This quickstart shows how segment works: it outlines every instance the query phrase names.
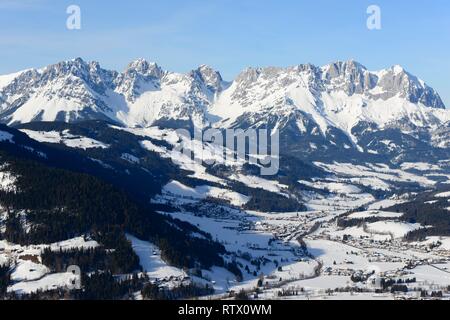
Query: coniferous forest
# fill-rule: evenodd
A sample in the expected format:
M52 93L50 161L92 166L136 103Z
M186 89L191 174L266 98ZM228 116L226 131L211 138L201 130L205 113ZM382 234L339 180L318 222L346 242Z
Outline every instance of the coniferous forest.
M143 240L149 241L159 246L166 261L174 266L190 268L200 266L208 268L214 265L223 266L224 263L220 255L226 252L223 246L211 240L211 236L191 225L154 212L150 205L146 206L135 202L125 193L111 185L89 175L48 167L36 162L20 159L1 152L0 156L3 163L8 163L8 170L18 177L16 184L17 188L15 192L0 191L0 203L7 211L6 230L1 236L10 242L23 245L49 243L66 240L78 236L88 234L106 249L115 249L114 254L106 254L104 250L91 252L47 253L46 260L53 268L58 269L70 261L76 260L80 262L84 259L91 260L111 271L129 271L138 266L136 258L125 236L127 232ZM191 233L201 234L205 237L191 237ZM24 218L28 227L24 230Z

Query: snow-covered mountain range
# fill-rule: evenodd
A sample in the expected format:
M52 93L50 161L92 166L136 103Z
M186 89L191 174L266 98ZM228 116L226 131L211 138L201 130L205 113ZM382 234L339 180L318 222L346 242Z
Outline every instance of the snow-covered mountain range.
M113 121L126 127L144 127L157 126L169 128L179 127L260 128L281 129L283 140L298 143L291 148L307 150L311 153L330 153L330 149L347 150L374 155L392 153L392 157L408 158L406 149L447 149L449 138L450 111L446 109L438 93L424 82L398 66L375 72L370 71L356 61L338 62L321 67L308 64L285 68L247 68L232 82L224 81L220 73L205 65L186 74L165 71L156 64L141 59L131 62L123 73L103 69L97 62L86 62L79 58L74 60L61 62L41 69L33 69L0 77L0 121L10 125L39 121L52 121L75 122L92 119Z

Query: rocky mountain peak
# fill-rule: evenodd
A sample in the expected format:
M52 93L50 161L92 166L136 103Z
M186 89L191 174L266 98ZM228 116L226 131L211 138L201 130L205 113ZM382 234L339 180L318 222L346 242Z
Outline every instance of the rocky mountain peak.
M156 78L160 78L163 76L164 72L156 63L152 62L148 62L147 60L140 58L130 63L124 73L129 74L135 73L140 74L146 76L150 76Z
M191 72L191 75L199 80L204 83L209 90L214 93L218 93L218 92L222 91L224 83L223 79L220 73L211 67L207 65L201 65L200 67L195 70Z
M353 60L347 61L340 61L329 64L321 68L322 72L322 79L328 91L344 91L347 95L362 94L368 90L373 89L376 85L377 77L370 73L365 66Z
M366 67L359 63L353 60L347 61L339 61L329 64L322 68L324 72L324 79L332 79L342 77L356 76L362 74L363 74L367 71Z

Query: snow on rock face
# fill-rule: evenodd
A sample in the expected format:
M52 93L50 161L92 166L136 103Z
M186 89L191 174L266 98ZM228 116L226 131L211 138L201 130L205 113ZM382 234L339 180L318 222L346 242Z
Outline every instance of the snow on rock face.
M165 72L157 65L141 59L132 62L123 73L102 69L97 62L88 63L79 58L74 60L61 62L39 70L29 70L17 76L13 82L1 81L0 100L5 102L0 105L0 118L9 124L36 121L64 121L69 122L92 119L113 120L131 126L146 126L156 121L169 120L190 121L199 126L203 125L205 111L214 95L214 90L220 90L223 82L219 74L204 66L189 74L182 74Z
M164 72L156 63L150 63L143 59L138 59L138 60L131 62L123 74L119 75L115 81L116 87L115 91L126 96L127 100L134 102L138 97L146 91L153 90L157 90L159 86L159 82L164 73Z
M421 80L410 74L401 67L397 65L390 68L376 72L370 72L363 66L357 62L351 60L346 62L337 62L321 68L322 76L328 91L342 91L351 96L355 94L363 94L370 98L377 100L380 99L387 100L395 96L399 96L413 103L421 103L426 106L436 108L445 108L443 102L434 90L429 87Z
M199 79L213 94L220 93L227 85L222 78L221 74L213 69L209 66L205 65L201 65L198 69L193 71L191 74L194 77L198 77Z

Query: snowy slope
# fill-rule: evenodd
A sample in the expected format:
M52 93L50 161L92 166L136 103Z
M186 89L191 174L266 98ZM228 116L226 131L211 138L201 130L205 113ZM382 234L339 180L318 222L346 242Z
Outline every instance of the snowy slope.
M187 199L200 200L206 199L210 197L224 200L232 204L240 207L246 204L250 199L246 196L230 190L215 187L207 186L199 186L195 188L191 188L182 184L177 181L172 181L164 187L162 191L163 191L163 195L177 196L181 198Z
M388 234L392 234L393 237L397 238L401 238L410 232L421 228L421 224L416 224L396 222L390 221L379 221L381 222L376 222L368 225L368 230L373 233Z
M142 241L130 235L127 235L128 240L132 243L132 247L135 252L138 256L143 270L149 277L154 278L160 279L174 277L182 277L186 275L183 271L177 268L170 266L162 260L160 251L157 247L150 243L145 241Z

